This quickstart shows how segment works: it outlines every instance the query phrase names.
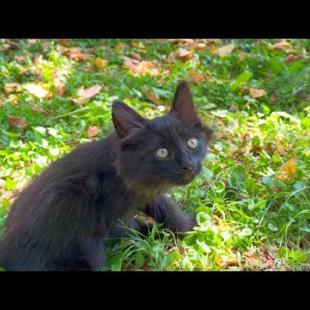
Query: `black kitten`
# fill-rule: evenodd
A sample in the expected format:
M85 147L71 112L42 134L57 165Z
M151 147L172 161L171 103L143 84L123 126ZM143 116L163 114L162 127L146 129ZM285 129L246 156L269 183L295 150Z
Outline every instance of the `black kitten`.
M167 228L176 232L184 232L192 229L196 223L194 217L183 212L163 194L173 185L184 185L190 183L201 170L201 163L206 153L207 143L212 133L210 129L202 124L195 112L189 87L182 81L177 89L171 111L168 115L147 121L122 102L118 101L113 103L112 116L115 131L103 140L85 144L53 163L21 193L12 206L8 216L6 232L0 246L0 265L7 270L98 270L104 265L104 239L114 237L121 237L126 233L123 224L138 230L145 232L145 227L133 218L137 210L142 210L157 221L164 223Z

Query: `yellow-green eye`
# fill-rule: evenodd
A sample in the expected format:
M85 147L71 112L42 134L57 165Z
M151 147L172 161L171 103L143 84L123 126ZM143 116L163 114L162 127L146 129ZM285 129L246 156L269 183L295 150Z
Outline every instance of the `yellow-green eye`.
M187 145L192 149L195 149L198 145L198 140L196 138L192 138L187 141Z
M161 158L159 159L164 159L168 157L169 153L167 149L165 148L159 148L156 152L157 157Z

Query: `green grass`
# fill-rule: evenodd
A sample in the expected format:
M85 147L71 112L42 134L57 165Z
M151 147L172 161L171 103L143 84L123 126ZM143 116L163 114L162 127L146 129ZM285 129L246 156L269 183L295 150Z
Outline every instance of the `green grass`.
M111 102L118 98L125 101L146 117L155 117L168 111L178 79L194 79L193 91L196 104L201 116L216 132L216 139L210 146L210 152L206 158L202 174L191 185L175 189L170 193L182 208L196 214L199 225L181 240L160 225L155 226L147 239L132 231L132 237L107 246L111 257L103 270L309 270L310 238L310 80L310 40L290 40L288 49L275 50L276 40L222 40L206 43L206 47L175 40L110 40L69 40L65 42L54 40L39 40L32 42L25 40L0 40L0 230L4 229L6 215L16 194L36 175L50 163L69 151L77 145L91 140L86 133L89 126L98 126L101 130L96 138L104 137L111 128ZM142 61L153 62L158 70L158 75L145 74L135 75L124 65L124 57L136 58ZM33 83L43 85L50 92L50 96L38 98L22 88L7 91L7 83ZM101 91L83 104L77 105L73 100L82 86L86 87L101 85ZM80 47L82 52L89 55L88 59L77 61L64 54L59 46L63 44L67 47ZM26 120L23 128L10 127L7 119L12 116ZM192 58L187 61L179 59L175 54L181 46L191 52ZM234 44L235 48L230 54L220 58L217 49L229 44ZM56 74L63 77L64 92L57 93ZM256 98L250 93L251 89L264 89L266 94ZM149 92L158 96L161 104L153 104L148 97ZM96 65L96 58L107 60L107 65L99 69ZM292 63L287 59L288 55L295 55Z

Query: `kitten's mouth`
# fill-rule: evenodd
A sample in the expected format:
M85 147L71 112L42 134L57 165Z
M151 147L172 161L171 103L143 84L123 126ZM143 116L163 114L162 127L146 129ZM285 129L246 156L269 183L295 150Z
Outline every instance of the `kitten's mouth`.
M192 182L197 174L193 173L187 173L185 174L181 177L175 180L175 184L178 185L186 185Z

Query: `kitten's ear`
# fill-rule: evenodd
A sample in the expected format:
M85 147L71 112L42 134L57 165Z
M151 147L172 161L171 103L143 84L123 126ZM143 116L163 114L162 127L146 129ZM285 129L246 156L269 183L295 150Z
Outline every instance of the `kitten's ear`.
M120 101L114 101L112 107L112 119L114 127L119 137L122 138L126 137L131 130L142 128L144 124L145 120L136 112L124 103Z
M199 124L200 124L200 120L196 114L193 102L192 96L189 85L186 81L182 81L178 86L175 95L171 111L171 113L176 113L177 116L183 121L194 124L194 125Z

